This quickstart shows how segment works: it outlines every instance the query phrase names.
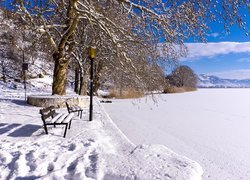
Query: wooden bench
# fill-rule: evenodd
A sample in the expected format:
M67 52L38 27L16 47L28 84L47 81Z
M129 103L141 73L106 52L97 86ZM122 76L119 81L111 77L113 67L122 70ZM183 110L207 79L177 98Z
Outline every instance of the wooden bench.
M53 105L49 107L45 107L47 108L40 109L41 119L42 119L46 135L47 133L48 135L48 131L47 126L50 125L54 125L52 126L56 127L56 125L63 125L65 126L64 137L64 138L66 137L67 129L70 129L72 119L74 114L72 113L66 114L68 113L56 113Z
M65 101L67 109L69 114L72 113L77 112L79 117L79 114L81 119L82 117L82 113L83 109L79 106L76 105L70 106L67 101L66 103Z

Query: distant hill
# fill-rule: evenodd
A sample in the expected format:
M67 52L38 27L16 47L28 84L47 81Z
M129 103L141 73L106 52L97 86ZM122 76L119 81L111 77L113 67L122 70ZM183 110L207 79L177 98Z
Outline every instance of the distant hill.
M239 80L235 79L223 79L215 76L209 75L202 74L198 75L198 88L250 88L250 79Z

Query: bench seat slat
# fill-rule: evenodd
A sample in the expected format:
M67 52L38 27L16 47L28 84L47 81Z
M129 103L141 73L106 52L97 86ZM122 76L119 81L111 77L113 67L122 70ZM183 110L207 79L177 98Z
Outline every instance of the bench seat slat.
M71 113L69 114L68 114L66 118L61 122L65 123L69 123L73 117L74 115L75 114Z
M66 108L67 106L68 113L74 112L78 112L78 116L79 114L81 119L82 118L82 114L83 110L80 106L76 105L72 105L70 106L66 100L65 104L66 102Z
M61 113L61 116L54 122L57 123L62 123L65 118L68 114L64 113Z
M55 115L52 119L48 120L48 122L53 123L59 119L62 115L62 113L57 113L59 114L55 114Z
M83 109L81 107L77 106L74 106L69 109L72 111L82 111Z
M47 114L49 111L53 111L54 110L54 106L49 106L49 107L42 109L39 111L43 114Z
M70 129L71 124L72 120L74 114L73 113L67 114L69 113L56 113L53 106L50 106L50 107L42 109L40 109L40 112L42 120L44 125L45 133L48 134L48 130L47 126L50 125L54 125L55 128L57 124L58 125L63 125L65 126L64 137L63 135L64 139L66 137L67 129Z

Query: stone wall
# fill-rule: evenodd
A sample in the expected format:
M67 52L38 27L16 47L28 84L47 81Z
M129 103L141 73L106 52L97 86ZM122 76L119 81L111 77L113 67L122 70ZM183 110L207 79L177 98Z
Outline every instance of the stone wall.
M49 96L41 95L35 95L33 96L28 96L27 99L27 103L34 106L43 107L54 106L59 108L63 107L67 107L66 106L65 102L67 101L69 104L73 104L81 106L83 108L84 108L88 107L89 103L89 97L87 96L76 96L78 95L72 96L63 96L53 95Z

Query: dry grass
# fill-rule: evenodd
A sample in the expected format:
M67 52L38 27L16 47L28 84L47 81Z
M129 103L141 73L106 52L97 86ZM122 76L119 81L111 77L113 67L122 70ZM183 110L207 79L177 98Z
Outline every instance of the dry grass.
M172 86L169 86L165 87L165 88L163 92L164 93L181 93L185 92L196 91L196 88L188 87L180 87Z
M198 88L188 87L184 87L186 91L187 92L192 91L196 91L197 89Z
M113 89L112 91L111 89L110 95L107 97L110 98L127 99L134 98L139 98L144 96L144 93L141 91L136 90L132 89L128 89L124 90L121 91L117 89Z

